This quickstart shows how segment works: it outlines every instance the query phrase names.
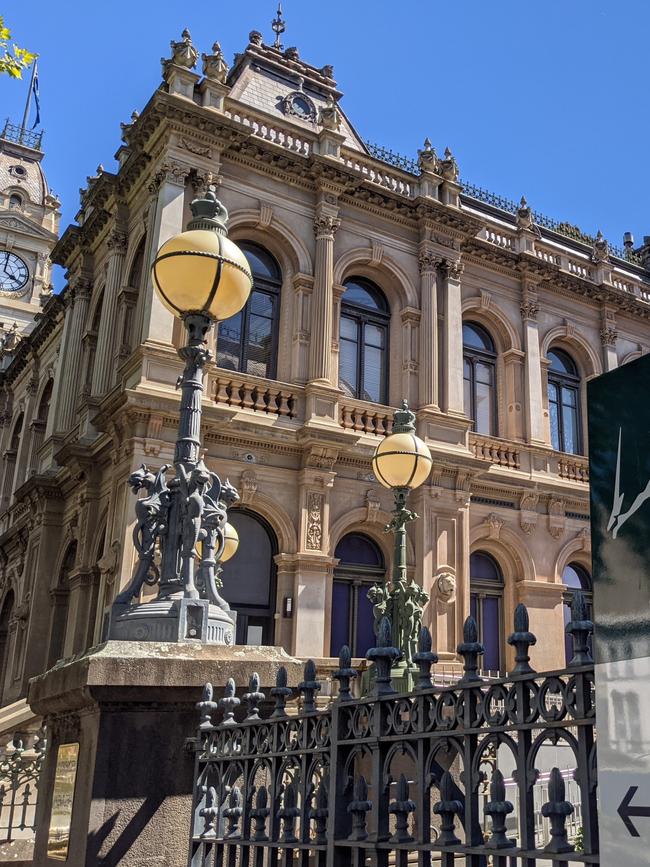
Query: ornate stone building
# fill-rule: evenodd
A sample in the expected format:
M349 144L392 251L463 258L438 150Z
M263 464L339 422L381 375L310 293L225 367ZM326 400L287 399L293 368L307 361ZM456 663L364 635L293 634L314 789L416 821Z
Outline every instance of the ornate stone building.
M77 225L68 226L52 255L67 271L67 287L50 301L3 376L0 650L3 704L15 714L32 675L102 639L111 600L132 574L134 508L125 480L140 465L171 463L177 418L180 328L153 293L148 266L162 242L185 227L191 199L211 178L230 214L229 235L247 252L256 286L244 312L221 326L213 342L204 402L206 461L240 488L241 504L232 514L243 544L225 571L225 594L239 615L239 642L281 644L291 653L327 661L346 640L360 656L372 639L372 615L366 592L391 566L391 541L384 533L392 498L371 475L370 458L402 397L407 397L434 458L434 472L412 501L421 518L409 527L409 568L431 597L424 615L443 663L453 664L463 619L474 612L486 646L485 669L507 669L513 660L505 639L518 601L530 606L532 630L544 638L533 650L533 664L543 670L564 664L564 613L573 588L590 586L585 381L644 352L650 344L650 281L648 248L619 250L547 218L463 182L451 152L439 157L427 140L414 161L366 144L344 113L331 66L312 67L294 49L267 45L257 31L229 70L218 43L202 59L203 75L194 70L199 54L186 32L163 64L163 84L123 128L116 172L102 171L83 189Z

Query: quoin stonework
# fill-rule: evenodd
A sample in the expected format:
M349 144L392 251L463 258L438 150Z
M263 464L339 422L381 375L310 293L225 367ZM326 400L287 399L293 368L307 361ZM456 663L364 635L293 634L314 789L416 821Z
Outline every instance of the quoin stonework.
M294 656L315 658L321 677L336 667L342 643L359 659L374 642L375 614L366 591L390 572L392 543L385 531L393 501L372 475L370 458L404 397L417 416L417 430L433 454L433 472L410 502L420 518L408 527L407 569L430 597L423 614L444 669L460 671L456 650L467 615L475 615L488 671L512 671L515 651L505 641L518 602L529 609L531 630L542 638L530 651L535 669L551 670L565 666L565 624L574 590L591 591L585 382L640 355L650 347L650 246L619 248L538 214L524 199L515 204L464 181L453 154L426 141L408 159L367 143L344 112L333 68L304 62L297 49L268 44L256 30L231 66L218 42L202 54L186 31L163 62L162 85L122 128L115 171L98 170L82 192L78 223L66 228L51 255L68 273L64 291L48 300L8 356L1 376L0 657L2 665L0 731L31 724L25 700L29 678L104 639L113 600L134 573L134 502L126 481L143 463L154 472L174 459L182 328L153 293L149 266L162 243L186 227L190 201L212 184L229 212L229 236L246 252L256 288L243 311L212 334L203 408L205 463L236 485L242 498L229 515L241 538L240 551L225 567L223 595L237 612L237 643L281 646ZM56 227L55 204L43 181L38 204L4 165L6 151L0 152L0 230L16 239L36 205L51 222L31 248L32 304L49 272L40 257Z

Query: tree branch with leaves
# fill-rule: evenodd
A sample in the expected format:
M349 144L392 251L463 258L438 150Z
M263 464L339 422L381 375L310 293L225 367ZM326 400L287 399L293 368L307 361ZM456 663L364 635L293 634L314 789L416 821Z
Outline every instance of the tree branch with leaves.
M23 71L30 67L35 59L36 55L23 48L19 47L15 43L10 45L11 36L11 32L5 25L3 16L0 15L0 74L6 73L14 78L21 79Z

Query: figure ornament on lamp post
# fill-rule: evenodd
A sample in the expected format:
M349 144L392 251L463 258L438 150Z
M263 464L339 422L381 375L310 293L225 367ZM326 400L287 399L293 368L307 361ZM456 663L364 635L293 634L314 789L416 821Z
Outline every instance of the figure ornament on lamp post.
M252 273L243 252L227 237L227 212L210 185L205 195L191 202L192 217L187 230L163 243L152 266L153 285L166 307L183 320L188 340L177 352L186 365L176 385L181 390L180 413L174 457L175 477L167 482L165 465L154 474L145 466L131 475L129 483L136 494L144 487L148 495L137 502L133 540L139 558L132 579L114 601L108 637L125 640L190 641L218 644L234 644L235 616L219 593L221 564L234 555L238 544L237 533L227 521L227 509L240 498L234 487L207 468L201 457L201 423L204 367L211 357L205 341L213 324L237 314L244 306L253 287ZM154 600L138 602L144 584L158 587Z
M392 519L385 530L394 534L394 552L391 585L376 585L369 590L368 596L373 605L376 631L383 616L389 616L392 626L392 644L403 653L396 667L404 669L407 679L412 679L412 673L417 670L412 661L416 652L424 605L428 600L428 594L413 580L408 583L406 558L407 524L419 516L407 507L407 500L410 492L424 483L431 470L432 458L428 447L415 433L415 416L404 399L401 408L394 412L392 433L379 443L372 461L373 472L380 483L394 492L394 507Z

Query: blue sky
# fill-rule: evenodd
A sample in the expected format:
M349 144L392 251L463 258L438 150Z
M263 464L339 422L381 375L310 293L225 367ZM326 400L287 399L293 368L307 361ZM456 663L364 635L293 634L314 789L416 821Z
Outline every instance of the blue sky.
M440 153L449 144L465 179L512 199L524 193L535 210L577 224L590 234L600 228L612 242L620 244L624 230L632 231L638 244L650 230L650 199L647 41L650 30L650 4L645 0L564 0L480 2L476 0L391 0L329 0L325 2L285 0L285 46L296 45L303 59L318 65L333 63L345 111L363 137L413 157L428 135ZM36 0L21 4L3 4L4 17L18 43L38 53L46 170L52 187L62 200L64 227L78 210L78 190L100 162L110 170L120 139L119 123L143 106L160 81L160 57L169 55L169 42L187 25L197 46L205 52L218 38L229 61L245 46L250 29L260 29L269 43L275 0L206 3L152 2L97 2ZM21 119L28 84L0 79L0 115Z

